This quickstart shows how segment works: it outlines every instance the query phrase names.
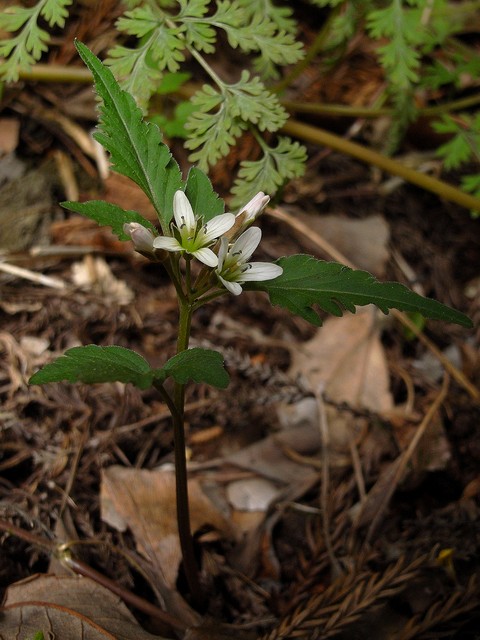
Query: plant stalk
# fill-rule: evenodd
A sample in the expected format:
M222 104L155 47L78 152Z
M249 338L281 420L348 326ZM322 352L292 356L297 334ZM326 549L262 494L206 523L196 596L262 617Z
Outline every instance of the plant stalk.
M204 601L199 578L199 571L194 552L191 530L189 505L184 420L185 385L181 383L175 382L173 400L174 408L172 415L174 434L174 450L175 466L177 522L185 575L192 599L197 607L201 608ZM190 303L179 300L179 324L177 344L177 354L188 348L191 327L192 307Z

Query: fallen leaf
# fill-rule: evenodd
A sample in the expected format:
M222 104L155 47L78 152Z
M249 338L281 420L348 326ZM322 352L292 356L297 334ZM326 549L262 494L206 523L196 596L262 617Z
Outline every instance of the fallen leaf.
M72 279L77 286L87 289L105 297L107 299L120 305L125 305L130 303L134 299L134 294L124 281L117 279L104 259L100 257L95 258L90 255L86 255L82 262L77 262L72 265Z
M173 589L176 582L181 556L176 514L175 477L171 470L159 470L153 471L112 466L103 471L101 489L101 511L103 520L121 531L128 527L134 535L138 550L149 559L163 576L166 585ZM207 497L196 479L190 479L188 483L192 534L207 524L229 536L233 534L231 527L226 519Z
M18 118L0 118L0 155L8 154L16 150L19 141L20 121Z
M88 578L80 577L44 575L34 575L8 587L1 610L1 619L0 640L30 640L41 630L46 638L95 640L166 640L159 636L155 636L143 630L128 609L118 597Z
M354 408L362 408L381 413L391 410L394 404L389 389L389 375L383 347L380 340L380 331L376 310L370 306L358 310L357 314L347 314L341 317L330 317L310 341L303 344L293 354L292 363L289 373L292 377L301 376L307 380L313 392L323 391L329 400L338 403L345 403Z
M277 487L270 481L263 478L250 478L232 482L228 484L226 490L228 501L236 510L252 512L259 511L263 512L267 510L269 505L277 496L279 492Z
M373 215L359 220L343 217L339 215L315 216L299 212L294 216L319 234L325 240L345 256L360 269L366 270L379 277L384 275L386 263L389 257L388 245L390 233L388 225L384 218L380 215ZM315 253L319 251L317 244L302 235L302 242Z

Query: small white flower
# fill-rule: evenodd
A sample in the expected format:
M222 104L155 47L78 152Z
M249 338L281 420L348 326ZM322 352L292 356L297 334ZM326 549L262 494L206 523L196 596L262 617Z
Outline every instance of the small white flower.
M183 191L177 190L174 196L173 208L175 223L172 227L173 236L158 236L153 243L154 248L161 249L172 252L185 252L194 256L201 262L210 267L216 267L218 263L218 257L209 247L221 236L231 228L235 221L235 216L230 213L220 214L204 224L201 218L196 218L187 197Z
M145 253L152 253L154 249L153 244L155 238L152 232L141 224L134 222L123 224L123 230L126 235L130 236L136 250Z
M273 279L281 275L283 271L282 267L271 263L259 262L248 263L248 261L260 242L262 233L258 226L246 230L234 243L229 249L227 237L221 237L216 273L219 279L226 289L235 295L239 295L242 291L241 283L249 281L261 281Z

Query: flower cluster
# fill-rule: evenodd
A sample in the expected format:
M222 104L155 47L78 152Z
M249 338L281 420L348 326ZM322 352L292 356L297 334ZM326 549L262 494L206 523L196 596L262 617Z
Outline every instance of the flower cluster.
M173 205L174 221L171 226L172 236L162 236L154 237L153 233L138 223L128 223L124 225L124 232L131 237L137 251L150 256L157 250L185 253L196 258L205 265L215 270L219 282L232 294L239 295L242 291L242 283L249 281L260 281L273 279L282 274L282 268L275 264L260 262L248 262L260 242L262 233L259 227L247 228L263 210L271 199L261 191L236 214L226 213L219 215L204 223L201 217L196 216L187 197L182 190L175 192Z

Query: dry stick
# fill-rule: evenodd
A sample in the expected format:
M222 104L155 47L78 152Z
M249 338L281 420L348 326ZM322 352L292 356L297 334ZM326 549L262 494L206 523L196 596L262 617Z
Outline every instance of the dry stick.
M95 570L87 564L73 558L68 548L68 543L60 544L27 531L0 518L0 529L27 542L32 545L58 557L61 562L77 574L88 577L119 596L123 601L128 603L137 609L159 620L173 628L185 632L187 629L186 625L175 617L149 602L125 589L112 580Z
M90 422L88 419L80 435L80 441L79 445L76 449L70 468L70 470L66 486L63 495L62 501L59 510L58 517L59 521L62 518L76 478L81 457L85 448L90 431Z
M445 399L448 391L450 379L449 375L445 372L441 389L435 400L430 407L406 449L394 463L393 476L389 485L383 494L367 533L365 540L365 546L369 543L378 526L389 503L391 498L403 476L407 465L411 459L419 443L435 414Z
M464 374L454 365L450 361L430 339L426 337L423 333L408 316L397 310L393 309L391 313L401 324L411 330L414 334L434 355L457 383L461 385L474 400L480 401L480 390L468 380ZM281 220L313 242L323 251L333 259L352 268L356 268L355 265L329 243L319 234L302 222L296 219L283 210L278 207L272 210L267 210L267 213L276 219Z
M386 171L446 199L454 202L468 209L480 211L480 199L462 191L457 188L442 181L419 172L371 149L358 144L319 128L290 119L282 127L282 132L315 144L329 147Z
M0 261L0 271L16 277L25 279L41 285L57 289L65 289L66 285L61 279L43 275L21 267Z

